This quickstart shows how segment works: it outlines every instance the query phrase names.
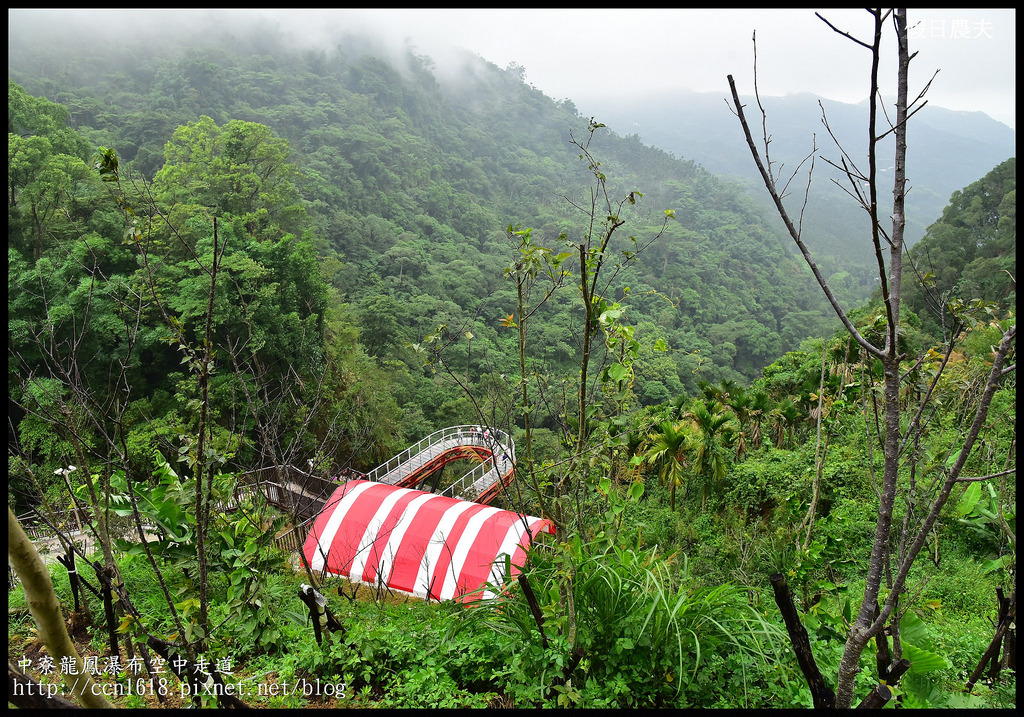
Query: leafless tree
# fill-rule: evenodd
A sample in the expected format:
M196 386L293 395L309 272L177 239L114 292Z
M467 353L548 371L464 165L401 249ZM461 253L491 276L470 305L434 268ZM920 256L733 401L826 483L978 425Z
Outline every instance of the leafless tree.
M882 441L883 467L879 488L876 527L865 576L866 588L857 615L850 625L833 692L815 698L816 706L852 707L856 674L861 670L861 657L870 640L882 635L887 625L895 643L890 665L879 665L879 679L885 681L902 657L898 628L908 575L955 486L969 479L961 474L985 424L991 399L1003 378L1015 370L1011 355L1015 344L1015 325L1005 330L992 356L992 365L972 415L950 460L928 485L913 485L916 469L914 448L935 412L932 402L937 385L953 351L954 336L950 337L939 367L916 403L904 405L900 392L912 372L905 367L916 363L900 346L899 334L904 241L908 120L927 103L922 100L930 82L910 101L908 75L911 59L906 9L867 9L873 20L873 35L864 41L822 19L832 30L866 50L870 58L867 165L859 164L837 143L842 158L833 163L848 184L847 191L869 215L870 241L874 250L885 317L884 339L874 343L863 335L840 304L811 255L803 238L800 217L794 222L783 201L790 180L781 185L768 152L770 137L758 97L764 129L760 148L755 140L732 76L728 77L732 98L732 108L741 123L750 151L777 211L837 316L859 348L882 365L883 411ZM897 95L892 116L886 112L879 88L883 36L889 31L895 37L897 57ZM885 220L878 195L882 189L878 166L881 142L891 134L895 141L891 220ZM908 518L894 531L893 512L901 495L908 503ZM919 495L915 510L908 496L915 488Z

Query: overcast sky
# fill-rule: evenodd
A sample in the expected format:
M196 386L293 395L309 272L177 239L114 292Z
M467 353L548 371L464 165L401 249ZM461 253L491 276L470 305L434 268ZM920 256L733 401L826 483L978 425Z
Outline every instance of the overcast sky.
M734 75L742 95L753 90L751 35L757 32L759 90L769 95L807 92L851 104L866 99L869 52L836 34L809 10L573 10L449 10L294 10L213 10L218 20L267 15L295 34L296 42L326 43L336 30L366 29L400 46L409 39L421 53L434 57L443 69L447 47L464 47L503 68L513 61L525 67L526 80L555 99L571 98L583 114L595 113L609 98L685 90L728 93L726 75ZM911 10L912 50L920 52L912 67L911 83L918 89L939 69L928 95L929 102L954 110L979 110L1014 128L1015 124L1015 11L1011 9ZM139 25L186 20L192 26L211 21L211 13L197 17L192 10L61 11L67 18L85 13L105 22L126 16ZM871 21L866 11L845 9L820 11L838 28L864 39L870 38ZM19 17L32 11L9 11L9 33L19 32Z
M504 68L512 60L526 67L526 79L555 99L570 98L586 114L588 105L608 96L682 89L728 93L726 76L733 73L742 93L752 91L752 34L757 31L759 89L766 94L808 92L836 100L855 103L866 98L869 52L836 34L810 10L694 10L453 10L349 11L351 21L410 35L424 50L441 41L463 46ZM1015 10L952 10L910 11L914 31L912 49L920 52L912 67L912 82L925 83L937 69L941 70L928 94L931 102L950 109L980 110L1013 127L1015 115ZM821 13L838 28L869 40L873 21L864 10L834 10Z

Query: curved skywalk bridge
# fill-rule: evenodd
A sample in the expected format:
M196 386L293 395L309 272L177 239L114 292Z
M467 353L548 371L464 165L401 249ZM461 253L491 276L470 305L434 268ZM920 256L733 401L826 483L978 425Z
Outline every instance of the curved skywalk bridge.
M403 488L418 488L433 474L449 462L467 459L475 461L476 465L439 494L447 497L487 505L513 480L515 468L515 453L514 444L507 432L482 426L460 425L439 430L411 446L365 475L363 479ZM274 466L244 474L232 500L217 507L222 510L232 510L244 495L255 492L263 493L269 503L292 514L303 522L275 539L279 546L290 551L300 551L311 524L326 507L329 498L338 485L337 480L316 477L292 466ZM157 536L146 536L151 541Z
M364 479L400 487L417 487L432 474L451 461L463 459L476 459L479 463L443 491L442 495L485 504L494 499L502 489L510 483L514 475L515 463L514 443L506 432L482 426L461 425L442 429L431 434L366 474Z
M419 488L433 473L454 460L470 459L479 462L439 495L488 505L514 478L515 464L514 443L506 432L481 426L460 425L438 430L359 478L402 488ZM323 510L334 508L327 503L331 492L339 484L332 482L329 490L319 490L317 500L303 516L303 521L277 539L278 544L287 550L300 550L311 524Z

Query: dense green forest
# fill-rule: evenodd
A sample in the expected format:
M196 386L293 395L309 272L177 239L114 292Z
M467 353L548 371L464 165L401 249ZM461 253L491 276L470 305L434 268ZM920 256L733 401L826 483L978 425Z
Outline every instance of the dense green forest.
M568 145L569 132L585 133L587 124L569 103L555 103L508 72L467 56L462 76L442 88L430 72L430 59L408 54L398 69L356 45L346 52L288 52L271 36L256 50L242 42L160 55L149 46L77 53L74 64L32 55L40 46L12 48L12 77L22 79L27 93L43 94L67 108L80 145L54 151L87 162L96 146L111 146L139 179L154 180L153 191L168 202L232 212L266 211L259 238L293 236L310 262L319 255L319 277L334 296L329 302L336 332L356 331L361 349L352 361L373 360L392 384L363 390L378 401L376 443L334 457L369 465L434 428L476 420L462 393L423 374L422 360L409 349L442 324L473 333L465 367L470 383L514 369L514 332L501 329L500 318L515 312L515 291L502 277L514 251L504 228L519 223L532 227L534 240L554 247L560 234L580 228L580 212L571 205L588 195L587 173ZM616 278L608 293L618 299L629 289L629 320L646 346L664 343L671 350L645 356L636 369L635 401L649 406L695 390L699 380L751 381L760 367L805 338L831 332L834 322L798 261L740 193L689 162L602 130L597 149L616 190L642 192L630 219L641 242L666 208L676 217L657 242L637 256L629 277ZM253 163L289 165L270 177L276 193L260 191L259 206L242 206L217 193L227 185L204 174L222 169L193 159L194 145L223 133L260 132L249 139L267 153ZM535 323L536 359L558 375L570 370L579 352L578 317L568 299L559 295L546 305ZM65 221L55 207L37 210L12 178L12 200L21 207L12 215L12 246L30 261L64 245L40 238L58 233L46 220ZM174 352L164 349L161 361L147 361L151 380L166 383L153 395L173 396ZM328 299L309 295L303 302L322 315ZM190 188L209 183L205 196L189 197ZM151 409L164 415L172 409L166 402ZM541 425L555 429L554 416L545 416ZM238 239L255 236L250 227Z
M344 695L275 694L254 702L263 706L384 706L789 707L818 705L772 597L777 575L788 585L822 672L837 675L868 578L865 573L887 472L886 416L901 410L900 489L888 535L900 603L881 639L872 639L854 683L859 702L882 681L902 707L1014 706L1013 645L992 661L985 684L971 676L1015 600L1015 177L1012 157L960 192L906 256L898 323L884 286L868 301L843 272L824 277L856 333L843 329L803 259L744 192L693 163L615 132L525 83L515 65L503 70L469 55L455 78L409 48L398 60L363 39L349 38L331 50L295 48L270 32L191 46L152 42L57 49L12 38L9 76L9 508L70 525L72 498L89 507L118 604L116 617L85 591L74 637L93 655L122 640L127 650L157 636L189 656L235 660L239 678L345 684ZM552 544L534 551L523 574L536 593L532 603L514 589L498 609L415 603L332 585L328 598L345 627L314 642L294 593L306 576L292 574L272 538L286 520L257 501L239 513L214 510L246 470L289 463L329 477L351 467L366 470L435 429L465 423L499 426L515 437L521 461L507 507L554 518L559 531ZM22 593L11 592L9 660L37 651ZM151 552L122 541L144 518L161 526ZM79 596L66 571L53 570L58 596L67 609ZM889 680L888 642L910 670ZM122 706L156 705L153 694L117 701Z

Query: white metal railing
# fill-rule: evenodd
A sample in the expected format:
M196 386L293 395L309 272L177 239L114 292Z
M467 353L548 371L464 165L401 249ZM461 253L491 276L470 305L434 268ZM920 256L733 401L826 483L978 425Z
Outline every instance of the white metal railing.
M446 428L436 431L366 474L365 479L393 485L446 452L459 447L480 447L489 450L491 456L465 474L451 486L443 491L441 495L475 498L514 468L515 462L514 442L505 431L484 426L461 425Z
M442 429L433 433L390 459L365 475L365 479L394 485L445 452L458 447L480 447L488 449L492 455L464 475L440 494L474 500L515 468L514 442L506 432L483 426L462 425ZM275 539L280 547L291 551L300 550L316 514ZM269 502L280 504L284 503L282 486L273 481L259 481Z
M485 491L514 469L514 457L510 455L506 447L495 441L494 445L490 447L492 455L464 475L441 493L446 496L459 497L470 500L475 500Z

